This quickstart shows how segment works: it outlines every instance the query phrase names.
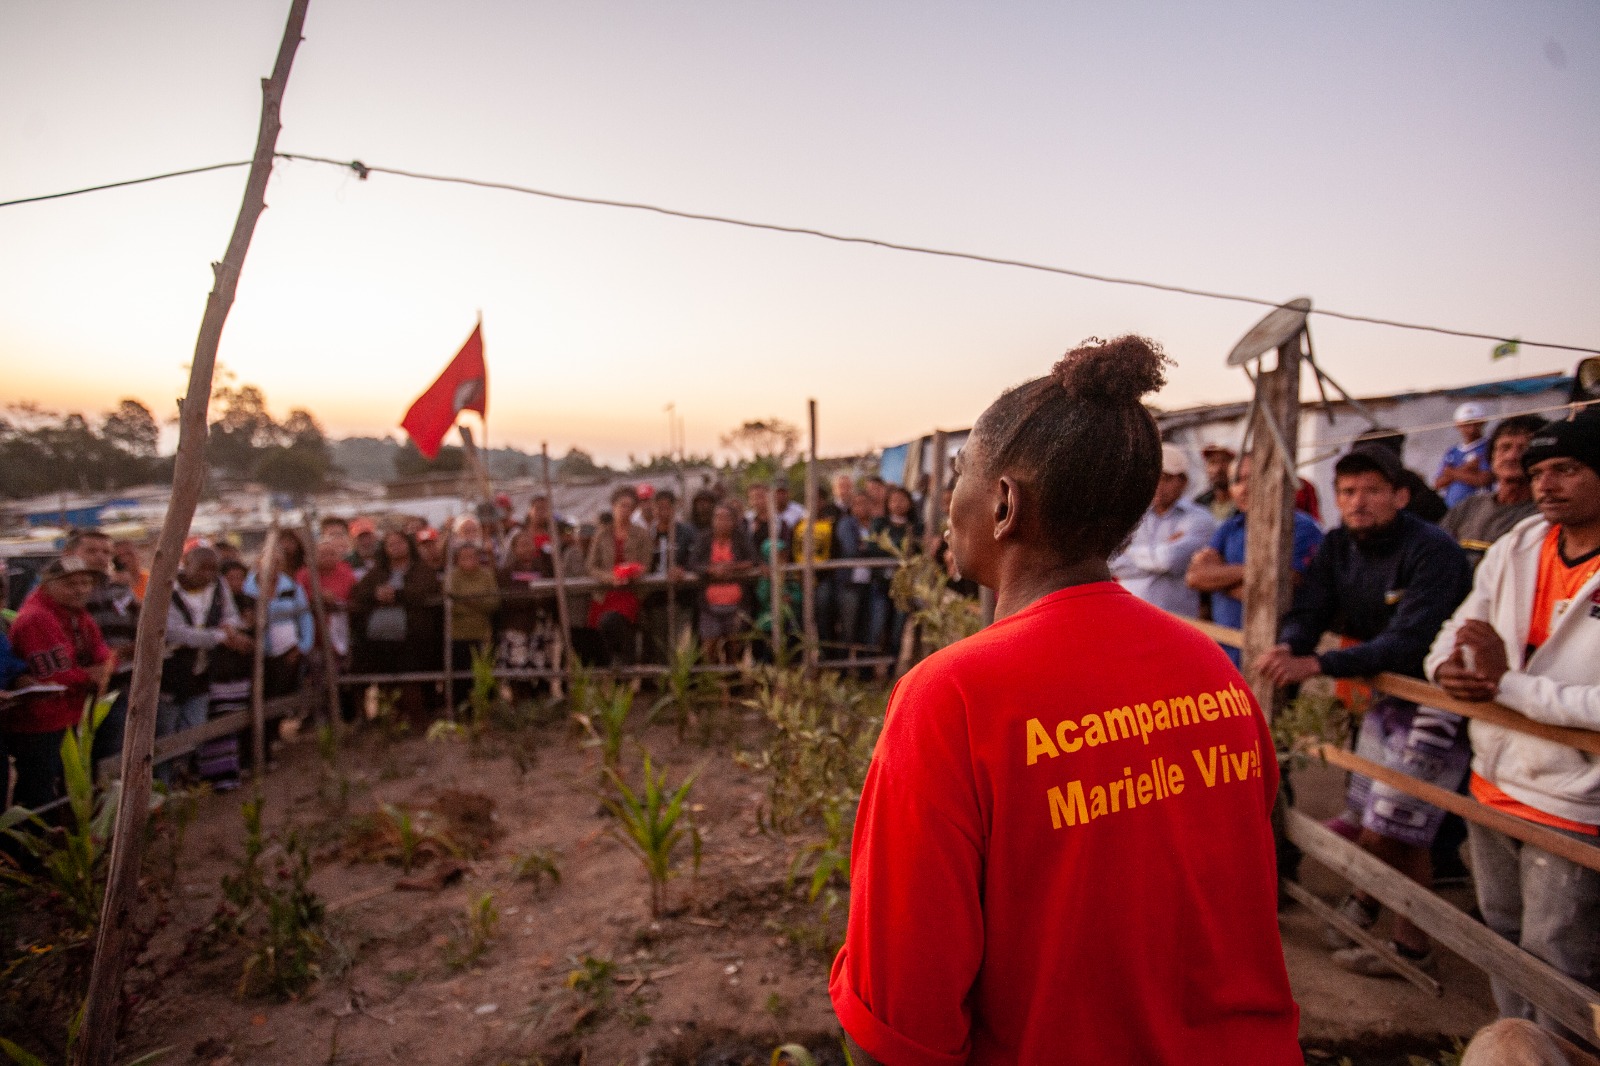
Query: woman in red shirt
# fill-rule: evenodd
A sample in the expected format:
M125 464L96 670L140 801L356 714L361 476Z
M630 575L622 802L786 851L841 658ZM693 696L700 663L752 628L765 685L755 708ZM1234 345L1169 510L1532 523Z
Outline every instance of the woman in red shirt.
M853 842L850 923L829 984L833 1004L862 1061L902 1064L1298 1064L1297 1009L1290 994L1276 919L1276 876L1269 820L1278 771L1263 716L1233 665L1212 640L1120 589L1106 566L1152 500L1160 465L1160 433L1139 398L1163 384L1165 357L1143 338L1125 337L1069 351L1052 373L1005 393L979 418L960 456L950 516L952 550L961 572L996 592L996 624L924 661L898 683L864 787Z

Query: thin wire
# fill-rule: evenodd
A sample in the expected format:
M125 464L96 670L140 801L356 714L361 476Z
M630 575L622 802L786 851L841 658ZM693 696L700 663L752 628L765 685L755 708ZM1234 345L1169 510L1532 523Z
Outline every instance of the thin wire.
M63 198L128 186L219 170L250 166L251 160L216 164L78 189L0 202L0 207L4 207Z
M1104 283L1279 309L1285 305L1269 299L1107 275L1015 259L907 244L874 238L837 234L809 227L790 226L674 209L646 203L581 196L508 183L411 171L294 153L275 153L276 158L322 164L353 170L362 181L373 173L526 194L566 202L648 212L669 217L722 224L763 231L814 237L837 242L1016 268ZM1528 340L1323 309L1313 308L1311 314L1348 321L1470 339L1519 344L1526 347L1600 355L1600 348ZM37 202L228 168L249 166L250 160L212 165L57 193L0 202L1 207Z
M291 153L278 153L279 158L331 165L354 170L363 180L371 173L515 192L568 202L643 211L687 220L711 222L772 232L809 236L840 242L1031 270L1099 282L1274 308L1284 307L1283 303L1267 299L1088 272L1027 261L902 243L874 238L836 234L814 228L782 225L680 210L645 203L581 196L507 183L417 172ZM1514 342L1522 346L1600 355L1600 348L1533 341L1316 308L1310 313L1343 320L1501 343Z

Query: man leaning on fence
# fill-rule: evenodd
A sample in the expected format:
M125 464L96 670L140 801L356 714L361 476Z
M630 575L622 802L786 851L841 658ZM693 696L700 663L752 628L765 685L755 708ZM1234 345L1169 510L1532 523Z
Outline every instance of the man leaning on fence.
M1293 685L1318 674L1353 680L1387 671L1422 678L1423 660L1435 634L1470 589L1470 568L1462 551L1446 533L1404 511L1409 497L1399 461L1387 447L1366 445L1348 452L1335 466L1335 499L1343 524L1328 533L1306 573L1294 605L1280 626L1280 644L1260 657L1256 668L1276 685ZM1466 775L1470 754L1460 716L1385 696L1363 714L1356 753L1363 757L1454 792ZM1445 813L1392 787L1352 774L1346 805L1359 830L1347 820L1335 827L1354 835L1360 846L1422 884L1432 882L1430 850ZM1376 977L1388 972L1378 956L1330 927L1324 936L1339 966ZM1425 933L1397 915L1394 933L1396 951L1426 970L1436 963ZM1371 928L1381 913L1377 901L1359 892L1342 903L1340 910L1359 926ZM1342 647L1316 653L1325 632L1339 636Z
M1540 723L1591 730L1600 729L1600 410L1588 410L1570 422L1554 422L1532 439L1523 457L1540 514L1519 524L1490 548L1478 570L1471 593L1440 632L1426 661L1427 672L1451 695L1470 701L1496 700ZM1474 823L1469 829L1478 902L1487 924L1498 933L1590 988L1600 987L1600 873ZM1471 792L1483 804L1592 845L1600 844L1600 761L1576 749L1476 719L1469 724L1474 753ZM1502 1016L1530 1018L1555 1032L1558 1025L1497 978L1492 987Z

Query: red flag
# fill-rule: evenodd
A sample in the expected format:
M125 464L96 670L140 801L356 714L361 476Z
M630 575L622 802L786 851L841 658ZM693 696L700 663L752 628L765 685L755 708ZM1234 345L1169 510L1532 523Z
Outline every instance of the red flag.
M480 322L457 354L441 375L410 407L401 423L420 452L430 460L435 458L445 437L461 411L471 410L485 416L487 403L487 378Z

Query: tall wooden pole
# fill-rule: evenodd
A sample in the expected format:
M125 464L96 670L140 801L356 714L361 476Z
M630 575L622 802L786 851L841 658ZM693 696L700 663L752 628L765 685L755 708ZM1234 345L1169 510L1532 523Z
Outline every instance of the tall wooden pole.
M779 540L780 520L776 506L776 494L780 476L781 458L775 458L774 472L768 491L768 542L770 581L769 598L770 632L774 665L782 663L784 649L782 616L783 582L782 560L779 555Z
M932 439L932 452L927 493L924 503L924 530L927 535L938 534L943 516L943 492L946 482L948 435L944 430L936 430Z
M256 571L258 593L254 614L254 643L251 703L253 774L257 791L266 767L265 723L265 664L267 639L270 629L270 605L275 597L278 572L278 526L275 518L263 547Z
M319 539L314 514L307 513L304 526L309 555L307 569L312 610L324 663L324 681L329 711L329 727L333 738L338 739L343 725L339 699L337 654L329 626L319 570Z
M447 521L445 530L441 531L440 538L444 551L445 565L441 580L442 601L443 685L447 722L454 723L456 719L456 710L454 702L453 625L452 611L455 549L454 538L455 521Z
M804 664L809 671L816 668L819 656L819 639L816 616L815 528L819 501L817 461L817 403L811 398L808 402L808 449L805 477L805 490L806 526L803 539L802 620L804 636Z
M1275 686L1254 669L1256 658L1276 644L1279 622L1288 607L1292 590L1292 556L1294 501L1298 485L1296 466L1299 431L1299 399L1303 333L1298 333L1278 349L1278 368L1260 373L1257 378L1256 425L1253 440L1244 586L1244 616L1242 660L1247 680L1266 714L1272 715Z
M543 483L548 506L547 524L552 556L552 566L555 583L558 618L561 630L561 649L565 666L569 673L573 670L575 662L571 647L572 629L565 589L565 578L562 547L556 511L547 442L541 442L541 455Z
M285 87L301 36L308 0L293 0L271 77L263 82L263 103L255 151L241 208L223 261L213 266L214 278L197 339L186 396L180 411L180 439L175 463L172 492L155 553L135 646L135 661L121 774L123 790L114 828L106 890L74 1066L111 1066L115 1052L117 1013L137 890L150 791L155 720L166 620L181 553L204 480L207 417L217 351L257 219L262 211L280 126L279 115Z

